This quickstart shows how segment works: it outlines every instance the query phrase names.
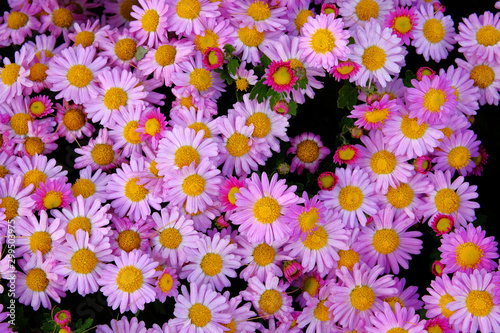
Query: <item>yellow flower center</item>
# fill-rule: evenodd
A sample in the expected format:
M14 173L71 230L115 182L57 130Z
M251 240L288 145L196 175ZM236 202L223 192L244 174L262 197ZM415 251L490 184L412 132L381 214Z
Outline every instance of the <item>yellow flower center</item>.
M259 300L259 305L263 312L267 314L271 315L278 311L281 308L282 304L282 297L280 292L274 289L270 289L265 291L264 291Z
M30 183L34 185L34 190L39 187L39 182L45 183L45 181L47 177L44 173L37 169L33 169L26 172L24 176L23 183L23 188L27 187Z
M373 0L361 0L356 7L356 14L360 20L365 21L371 20L369 19L371 18L377 18L379 13L379 7L378 3Z
M152 160L149 167L149 170L154 176L159 177L158 173L159 171L156 166L157 166L157 162L154 160Z
M340 67L339 67L336 69L339 74L345 75L351 73L353 71L354 67L353 65L344 65Z
M409 185L405 183L401 183L398 187L394 188L389 186L388 191L386 196L390 204L397 209L401 209L409 206L412 202L414 197L414 193L412 189Z
M424 102L423 104L426 109L431 112L439 112L444 103L448 100L444 91L440 89L438 89L430 88L428 92L425 93L424 98Z
M42 114L45 110L45 108L44 104L40 101L36 101L32 103L31 103L29 107L30 112L33 114L38 115Z
M204 130L204 138L210 138L211 136L211 132L207 125L205 123L201 122L194 122L187 127L193 129L196 131L197 134L200 130Z
M82 110L78 109L71 109L67 111L66 112L63 117L63 123L68 130L71 131L76 131L83 127L86 123L86 119L85 114Z
M499 42L500 38L500 31L491 25L487 25L481 28L480 28L476 34L476 38L477 42L481 45L487 46L491 46L495 45Z
M6 220L8 221L18 216L18 215L17 211L19 207L19 202L14 198L9 196L7 197L1 198L0 207L5 209L4 213L6 216Z
M64 29L67 29L72 25L73 21L73 16L70 10L66 8L57 8L52 14L52 22L57 26Z
M136 20L129 14L131 14L133 5L140 6L140 4L138 0L124 0L120 3L119 12L120 10L120 15L126 20L130 22Z
M72 187L72 191L74 196L77 197L80 195L84 198L88 198L96 192L95 188L95 184L90 180L88 179L82 178L80 179L79 179L74 183Z
M175 60L176 54L176 49L175 47L171 45L166 44L164 45L159 46L155 53L155 59L158 64L163 67L173 64Z
M395 168L397 163L396 158L394 154L386 150L382 150L373 154L370 163L371 168L375 174L390 174Z
M188 316L191 321L191 324L195 325L197 327L204 327L210 322L212 318L210 309L204 305L200 303L194 303L189 310L189 312Z
M398 327L394 328L388 329L386 333L407 333L408 331L408 330Z
M38 60L40 60L40 58L43 51L46 57L47 58L51 58L55 55L50 51L45 49L41 50L38 50L35 54Z
M254 126L254 130L252 136L254 137L263 138L267 136L271 130L271 121L267 115L265 113L261 112L256 112L247 119L246 124L248 126L251 124L255 125Z
M197 110L196 106L193 103L192 96L187 96L189 97L182 97L180 100L181 107L182 106L186 108L189 109L192 107L193 107Z
M318 292L320 285L319 281L313 276L311 276L306 278L303 284L302 289L310 295L313 296L315 296Z
M474 85L480 87L478 88L484 89L488 87L494 82L495 78L495 74L492 68L486 65L476 65L472 70L470 74L470 78L474 80Z
M168 228L161 231L159 238L160 244L164 247L171 249L176 249L181 244L182 240L182 236L177 229L173 228Z
M480 264L481 260L483 256L483 250L476 244L472 242L466 242L466 243L459 245L456 250L456 258L457 262L463 270L464 269L469 268L476 269L478 264Z
M21 66L15 63L10 63L12 64L5 65L1 72L1 76L2 82L5 85L9 86L17 82L18 77Z
M310 10L302 9L294 20L295 26L298 32L300 32L300 31L303 26L307 21L308 17L314 17L314 13Z
M189 84L194 86L197 90L201 91L205 91L212 87L213 79L211 72L203 68L196 68L191 72L190 77L190 79Z
M113 161L114 157L114 152L111 145L107 144L96 144L92 150L91 154L93 161L97 164L101 166L105 166L109 164Z
M238 91L241 91L246 92L249 86L249 81L245 78L243 78L239 77L236 81L236 86Z
M52 241L51 237L47 232L43 231L37 231L32 234L29 239L29 245L32 252L32 253L36 253L38 249L42 254L46 254L51 251L52 247L52 245L51 247Z
M393 23L392 28L403 35L412 29L412 23L409 17L407 16L401 16L394 19Z
M423 30L424 37L430 42L435 44L438 43L444 39L446 31L441 21L437 19L433 18L429 19L424 23Z
M129 265L121 268L118 273L116 279L116 284L119 289L124 292L128 293L132 293L137 290L142 286L143 282L143 275L141 270L131 265Z
M411 118L410 119L408 115L404 115L402 121L401 126L401 130L404 136L410 139L418 139L422 137L425 133L427 129L428 125L425 123L420 124L422 125L418 125L418 118Z
M309 42L310 46L315 53L324 54L333 50L335 46L335 38L330 30L325 28L321 28L315 30L311 37Z
M365 112L364 116L365 120L369 123L375 124L381 122L383 125L389 114L389 109L385 108L383 109L379 109L375 108L370 111Z
M321 321L326 321L330 320L329 313L329 308L327 308L324 304L326 300L321 300L318 304L314 310L314 314L315 318Z
M442 314L447 318L448 318L456 311L450 311L450 310L446 308L446 305L451 302L454 301L454 298L450 295L447 293L443 295L442 295L439 300L439 304L441 309Z
M400 242L400 238L394 229L380 229L374 234L373 239L373 245L376 251L384 255L389 254L396 250L399 246Z
M148 189L147 189L142 185L136 184L139 179L138 177L133 177L135 178L130 178L125 185L125 196L130 200L134 202L138 202L144 200L148 194L149 193Z
M385 65L386 61L386 53L383 49L376 45L369 46L371 47L366 48L362 57L362 63L367 69L371 71L375 71L381 68Z
M77 34L75 38L75 46L82 45L84 48L92 45L95 39L95 34L90 31L82 31Z
M138 144L141 142L140 137L140 133L135 130L139 127L139 125L138 121L133 120L128 122L124 128L123 133L123 135L126 141L131 144Z
M469 293L466 299L466 306L469 313L476 317L486 317L491 311L494 305L492 296L489 292L480 290L473 290L469 292Z
M454 190L447 188L445 188L438 191L435 197L435 204L438 211L445 214L451 214L455 212L459 209L461 200L458 194Z
M394 313L396 311L395 309L395 305L396 303L400 304L401 308L403 308L404 307L404 303L400 298L396 297L389 297L384 299L384 302L388 303L391 307Z
M450 166L456 169L460 169L465 167L468 165L470 158L470 150L467 148L462 146L458 146L450 150L448 154L448 162Z
M178 1L176 8L177 15L182 18L192 20L198 18L201 10L201 6L200 1L196 0L180 0L182 1Z
M309 249L317 251L323 248L327 245L328 239L328 235L326 231L323 226L318 226L317 230L313 231L309 234L303 242L304 246Z
M125 92L122 88L116 87L112 87L108 89L104 95L104 105L110 110L118 110L121 106L125 106L127 105L128 97L127 92Z
M335 181L335 179L334 177L330 175L327 175L320 178L321 185L322 183L323 188L328 189L332 187Z
M41 155L43 152L45 148L43 141L38 137L27 137L25 141L25 149L27 153L31 156L33 156L37 154Z
M8 15L7 24L10 29L17 30L27 25L28 20L28 16L25 14L21 12L15 11L13 11Z
M182 188L185 194L191 197L195 197L201 195L205 190L205 186L206 182L204 178L196 173L185 178L182 184Z
M443 331L439 325L440 324L438 324L431 326L427 327L427 332L430 333L443 333Z
M0 178L4 178L5 176L5 175L9 174L9 170L5 167L6 166L0 165ZM1 141L1 137L0 140L0 147L2 146Z
M124 61L128 61L132 59L135 55L137 51L137 42L134 40L130 38L124 38L117 41L114 48L116 56L121 60Z
M450 230L453 225L452 221L448 218L447 217L443 217L439 219L436 224L436 229L441 232L447 231Z
M92 82L93 76L92 71L84 65L76 64L77 65L72 65L69 69L67 74L67 78L70 84L76 87L81 88L85 87L90 84L91 80Z
M12 128L17 135L26 135L28 132L28 122L30 122L34 120L34 119L30 114L26 113L16 113L11 117L10 124Z
M370 309L374 303L376 298L375 294L372 289L368 286L364 285L358 285L351 291L350 295L350 299L352 306L356 309L360 311L364 311Z
M167 273L165 273L159 278L158 282L158 286L162 291L163 292L168 293L171 289L173 285L173 279L171 275Z
M254 27L251 29L247 27L243 27L238 29L238 36L242 43L249 47L256 47L260 45L263 41L265 36L264 32L260 32Z
M177 167L182 168L185 166L189 166L193 162L195 162L196 167L199 163L200 156L197 150L191 146L185 145L187 146L182 146L177 149L175 153L175 163Z
M45 194L45 195L43 199L43 203L45 208L48 209L58 208L62 203L62 193L58 191L50 191Z
M319 219L319 213L317 208L314 207L307 211L300 214L298 219L302 232L308 232L312 230L316 225Z
M127 252L129 252L135 249L139 249L140 247L141 240L140 236L136 231L130 230L124 230L119 233L117 240L118 246L123 250Z
M354 149L350 148L346 148L346 149L341 150L338 152L339 158L345 161L349 161L350 160L356 155L356 151Z
M359 254L355 251L351 249L347 250L339 250L338 254L340 258L338 262L338 268L345 267L349 270L352 271L352 270L354 266L359 260L360 259Z
M442 128L441 130L445 136L445 137L450 138L451 134L453 134L454 133L452 129L448 127L444 127L446 128Z
M26 276L26 284L29 289L35 292L41 292L45 291L49 283L49 281L45 272L40 268L32 268L34 269L30 270Z
M83 248L75 252L72 257L70 261L72 269L77 273L82 274L88 274L92 272L98 263L98 259L93 251Z
M77 230L83 230L87 232L90 236L92 225L89 218L84 216L79 216L70 220L67 227L67 233L75 236Z
M207 48L211 47L213 48L217 48L219 47L218 40L218 35L212 31L208 29L204 31L204 35L196 35L195 40L196 49L203 53L205 52Z
M254 19L256 21L260 21L268 19L271 15L271 13L268 4L262 1L257 0L252 3L249 7L247 11L248 15Z
M265 243L260 243L262 244L257 245L254 250L253 253L253 257L256 264L262 267L264 267L270 264L274 261L276 252L275 253L275 249L271 246Z
M229 329L224 332L228 333L235 333L236 331L236 324L234 319L231 319L231 322L227 324L220 324L223 326L227 328Z
M235 193L240 193L240 191L238 187L232 187L228 193L228 199L230 203L234 205L236 201Z
M149 33L153 32L157 32L156 31L158 27L160 17L158 13L155 9L147 9L141 18L141 22L143 30Z
M223 263L222 259L220 255L216 253L208 253L203 256L203 257L201 261L200 266L203 272L207 275L212 277L220 273L223 267Z
M264 197L257 200L253 207L253 212L255 219L259 222L263 224L268 224L272 223L278 219L281 215L281 208L278 202L274 198L268 197Z
M292 77L287 68L285 67L280 67L276 72L272 74L273 79L276 84L279 85L287 85L291 83Z
M358 209L362 204L364 199L364 195L360 188L356 186L349 185L341 189L339 195L339 203L342 209L349 211L353 211Z
M300 161L304 163L311 163L315 161L319 156L320 147L319 146L314 140L310 140L306 139L308 140L304 140L297 145L296 154Z
M234 157L240 157L248 153L250 149L250 145L248 144L249 140L249 138L240 133L233 133L228 139L226 145L229 154Z
M160 132L161 128L161 127L160 123L157 118L151 118L147 120L145 124L145 131L148 135L153 136Z
M34 63L30 68L29 79L34 82L43 82L46 78L47 76L46 71L48 68L48 66L42 63Z

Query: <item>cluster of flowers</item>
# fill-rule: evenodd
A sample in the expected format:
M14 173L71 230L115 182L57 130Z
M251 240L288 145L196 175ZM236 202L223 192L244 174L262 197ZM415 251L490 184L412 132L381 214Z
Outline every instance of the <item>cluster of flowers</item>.
M500 332L500 298L497 243L479 227L474 227L477 189L464 180L467 175L480 174L487 157L468 121L484 103L497 105L500 99L500 14L472 15L459 24L456 35L453 21L440 4L422 0L343 0L324 4L302 0L272 1L144 0L88 1L84 0L8 0L11 7L0 23L0 45L21 45L13 60L4 57L0 75L0 230L5 236L10 225L15 223L17 260L16 299L34 309L49 308L70 292L83 296L101 291L112 309L135 313L149 303L174 298L173 320L146 330L145 322L125 317L97 327L97 332L303 332L454 332ZM318 177L319 193L296 193L297 187L258 168L290 141L291 173L315 172L330 151L313 132L289 138L286 131L293 120L287 112L289 102L304 103L329 75L337 80L354 82L359 87L359 102L349 115L356 127L352 135L361 141L336 147L333 160L341 166ZM436 278L421 301L414 286L405 286L406 279L395 277L422 248L421 232L409 229L419 222L429 224L441 238L441 261L435 264ZM466 60L439 72L424 67L408 89L398 77L410 44L427 60L443 60L457 42ZM217 103L227 84L220 76L227 57L220 47L232 44L238 64L229 77L243 97L228 110L219 110ZM88 143L75 150L78 179L69 183L67 171L48 155L56 151L58 139ZM260 81L280 96L278 101L251 99L250 89ZM247 285L239 296L231 297L229 289L237 277ZM168 86L176 99L168 109L158 88ZM255 72L263 54L272 61L260 78ZM0 260L0 276L9 271L9 256ZM1 332L12 332L8 323L0 323ZM424 307L427 320L414 313ZM301 290L294 299L289 293L292 288Z

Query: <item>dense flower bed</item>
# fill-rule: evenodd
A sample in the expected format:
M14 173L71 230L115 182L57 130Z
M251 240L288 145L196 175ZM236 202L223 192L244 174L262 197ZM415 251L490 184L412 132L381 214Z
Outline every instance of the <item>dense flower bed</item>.
M430 0L340 0L336 1L186 0L8 0L9 8L0 20L0 43L3 66L0 70L0 220L1 332L326 332L500 332L499 253L488 215L497 208L481 207L484 188L495 188L485 175L497 159L488 148L498 147L493 118L486 117L500 101L500 12L490 3L457 18L448 13L465 10Z

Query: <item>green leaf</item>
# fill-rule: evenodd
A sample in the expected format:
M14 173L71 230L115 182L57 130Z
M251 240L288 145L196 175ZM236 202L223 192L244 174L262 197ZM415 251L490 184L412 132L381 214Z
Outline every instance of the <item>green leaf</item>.
M271 59L264 54L265 55L262 55L260 59L261 61L261 63L264 68L267 68L271 63L272 62Z
M292 100L289 103L289 112L287 112L291 115L295 116L297 113L297 107L298 107L297 103Z
M339 94L337 102L337 107L340 108L347 108L348 110L352 110L354 105L356 104L358 96L358 92L356 88L347 81L346 80L343 86L339 91Z
M348 41L348 45L355 44L355 40L354 37L350 36L352 37L349 37Z
M227 65L229 73L233 75L236 75L237 68L239 67L239 62L236 58L232 58L228 63L228 65Z
M225 53L227 56L231 56L234 51L236 50L234 46L230 44L225 44L223 48Z
M134 55L137 61L139 61L144 57L148 50L148 48L145 48L141 46L137 48L135 55Z
M80 332L82 332L86 330L91 327L93 322L93 318L87 318L83 324L79 327L77 327L77 331L79 328Z
M268 86L263 84L264 79L259 80L252 89L249 97L252 101L256 96L259 103L262 103L264 99L267 95L268 90Z
M409 88L413 87L413 84L411 82L412 80L417 78L417 77L411 70L407 70L405 73L405 77L403 80L403 84L404 82L405 87L409 87Z

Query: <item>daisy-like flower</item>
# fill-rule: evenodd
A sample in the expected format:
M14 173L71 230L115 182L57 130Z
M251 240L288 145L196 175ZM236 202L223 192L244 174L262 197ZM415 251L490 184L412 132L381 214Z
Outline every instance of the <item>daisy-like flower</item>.
M337 185L338 181L338 176L333 173L334 172L326 171L328 172L324 172L318 176L317 183L321 190L327 191L331 191Z
M347 165L351 165L356 164L360 157L360 153L358 148L354 145L349 144L345 144L341 146L335 151L335 153L333 159L334 162L340 165L343 163Z
M135 18L131 16L132 10L133 5L140 6L139 0L116 0L112 2L103 2L104 8L103 13L107 14L107 22L112 28L116 29L125 26L124 30L128 28L130 24L130 22L136 20Z
M363 144L358 146L362 155L358 164L361 168L365 168L370 174L371 180L375 182L375 190L380 193L387 193L388 187L397 187L401 182L405 183L412 176L414 167L407 162L408 158L402 155L397 154L392 146L390 146L384 138L382 131L372 130L368 136L363 136L361 140Z
M237 276L236 271L241 265L241 257L236 252L237 244L230 244L230 239L226 237L220 238L220 234L216 234L211 238L207 236L203 236L196 241L196 246L188 250L189 263L181 268L179 277L197 285L209 285L217 291L222 291L225 287L229 287L231 283L227 277L234 278Z
M41 121L36 120L27 123L28 127L28 132L24 138L13 138L13 141L17 143L16 147L14 149L14 153L21 155L28 155L33 156L37 154L41 155L44 154L49 154L55 150L58 146L56 142L58 136L54 131L55 122L50 118L46 118Z
M60 310L55 314L53 318L56 323L57 324L61 326L66 326L70 323L71 319L71 313L67 310Z
M279 38L281 31L259 31L253 26L251 27L237 27L230 37L234 39L233 45L235 48L234 54L240 57L241 60L256 66L261 63L260 60L262 54L261 49L266 44Z
M132 317L129 322L127 316L122 316L120 320L112 319L110 323L110 326L106 325L97 325L96 329L96 333L120 333L122 332L146 333L150 331L146 327L146 323L143 321L138 321L137 317ZM127 0L122 1L126 2Z
M266 70L265 79L263 83L271 87L271 89L278 93L284 92L288 93L296 83L298 79L294 72L291 68L290 61L273 61Z
M437 213L429 220L429 224L436 234L438 236L449 233L453 228L455 224L454 218L450 215L446 215Z
M134 130L139 133L141 142L145 142L151 146L155 150L158 148L159 142L165 136L167 131L166 129L167 123L166 118L161 112L159 108L146 107L142 112L138 125L138 127Z
M108 58L108 66L117 66L123 69L127 69L131 66L137 66L137 60L135 56L138 46L137 40L131 32L126 28L123 29L116 29L106 30L107 40L98 46L101 50L100 55ZM121 3L137 1L137 5L139 4L137 0L126 0Z
M299 48L303 50L303 55L312 66L321 67L328 69L338 64L339 60L345 61L350 52L347 46L350 35L348 31L343 29L344 25L341 19L337 19L332 15L321 14L314 17L310 16L300 29L301 33L299 44Z
M304 168L313 173L317 170L321 161L330 153L330 148L323 146L320 136L313 133L305 132L290 140L292 146L287 150L287 154L294 154L291 165L290 171L293 172L297 171L298 175L302 174Z
M177 327L177 332L184 333L202 331L217 333L223 333L226 328L222 325L231 323L231 315L228 311L228 306L226 298L211 288L204 284L199 287L196 283L191 283L189 293L185 285L181 285L181 294L179 294L174 309L174 318L171 322L172 327Z
M487 163L488 157L488 155L486 151L482 145L480 145L479 148L479 155L475 157L472 157L472 159L475 164L474 168L469 174L469 175L473 175L480 176L483 170L483 166Z
M168 4L163 1L157 0L148 1L144 0L139 0L139 6L132 6L132 10L129 15L134 19L129 24L131 33L133 33L138 42L139 45L146 45L149 47L155 47L161 42L167 42L168 38L166 31L168 24L168 11L169 7Z
M218 4L207 0L192 0L188 1L182 0L168 0L166 2L170 8L169 15L169 30L174 32L180 36L184 35L188 36L194 34L192 33L199 35L204 29L204 22L209 18L220 16Z
M49 0L38 4L42 7L40 8L48 15L41 15L40 20L42 24L39 30L40 33L44 33L49 30L51 36L58 38L62 33L64 38L65 42L69 42L68 33L69 35L69 30L72 26L75 20L81 21L81 19L86 19L85 15L76 13L76 4L64 5L59 4L57 0Z
M180 285L177 274L175 269L171 267L167 267L162 270L160 274L157 278L157 283L155 288L157 297L160 302L164 303L167 297L177 298L178 294L178 290Z
M337 2L339 9L339 14L343 19L345 26L348 27L360 25L363 28L371 19L375 20L379 24L383 24L384 19L394 8L394 4L392 1L384 0L357 0L353 1L347 0L342 0Z
M438 249L441 253L441 263L445 265L443 273L453 273L458 271L470 274L476 269L484 269L489 272L497 268L498 264L494 260L500 258L497 249L497 243L493 236L485 237L486 233L479 225L476 229L471 222L464 227L458 227L451 233L442 235L441 245Z
M380 276L385 269L377 265L372 268L365 264L361 264L356 263L350 272L345 266L336 271L340 284L332 286L333 291L325 304L329 309L333 319L343 327L349 329L354 326L357 321L361 320L368 322L370 317L375 313L383 310L383 299L395 295L397 290L394 286L394 281L391 275L386 275Z
M46 71L47 75L46 81L52 85L51 90L58 93L56 99L64 98L69 101L71 100L78 105L89 101L97 97L98 93L96 80L97 76L106 64L107 59L96 55L97 49L91 46L84 48L80 45L75 48L68 48L63 50L51 60L50 68Z
M41 118L45 116L53 111L52 106L53 104L49 97L45 95L39 95L29 99L28 107L28 111L31 116L35 118Z
M34 200L30 197L34 187L31 183L24 187L23 184L23 177L19 175L10 175L12 176L0 177L0 209L4 209L3 214L7 222L19 216L28 216L32 215Z
M358 240L363 246L360 245L360 258L370 266L378 265L383 267L386 274L390 273L399 274L400 266L408 270L411 254L418 255L422 247L422 240L418 239L423 235L418 231L407 231L410 226L414 224L414 220L405 215L400 215L395 218L393 209L388 207L373 216L373 221L362 230Z
M292 297L286 294L286 290L290 284L282 282L277 276L268 273L264 282L257 277L251 277L248 281L248 285L247 289L240 292L240 293L244 300L251 301L254 307L262 318L270 320L277 319L284 322L290 321L290 315L292 311Z
M375 21L371 20L366 22L364 28L359 28L355 35L355 44L352 45L350 59L361 66L359 73L352 78L359 86L363 87L370 86L372 81L379 84L384 88L392 79L390 75L397 76L402 68L405 64L406 49L401 44L401 39L396 35L392 34L392 28L384 28ZM361 0L368 2L374 0Z
M500 330L500 305L499 290L496 283L493 280L493 274L483 269L475 270L469 274L458 272L455 274L456 278L452 280L452 288L449 294L455 299L448 304L448 308L454 312L450 317L450 323L456 330L460 330L464 332L474 332L478 331L485 332L495 332Z
M102 128L95 139L91 138L86 146L74 149L76 153L83 156L76 157L74 167L80 169L90 166L93 172L99 169L104 171L108 171L115 168L118 165L120 165L124 158L119 155L119 152L113 150L113 146L114 142L109 138L108 130L106 128Z
M361 67L362 66L357 63L356 63L351 60L346 60L348 61L341 61L330 69L329 72L336 80L340 82L341 80L350 79L356 76L356 75Z
M229 176L228 178L224 178L220 187L220 193L219 197L220 201L224 207L224 211L229 211L233 210L237 208L236 204L236 200L235 193L239 193L241 188L245 187L245 179L239 179L233 176Z
M75 46L82 45L84 48L90 46L99 47L101 44L109 42L106 39L106 34L109 29L109 25L100 26L101 22L98 20L87 19L86 23L80 23L75 22L73 25L73 32L69 33L68 38L75 43L72 45Z
M317 230L318 227L330 221L331 214L326 208L322 201L319 201L317 194L310 199L308 194L305 190L302 194L304 205L294 205L290 207L284 216L284 218L290 226L292 231L292 236L289 240L294 240L300 237L303 242L306 236Z
M65 208L75 200L75 198L72 194L71 188L71 184L67 183L67 179L65 177L61 177L56 179L47 179L45 183L41 183L38 188L36 188L34 193L31 197L35 202L33 207L37 210L47 210L57 208Z
M32 30L37 31L41 25L35 16L37 13L37 6L26 2L19 10L5 11L3 17L3 22L0 26L0 39L10 42L17 45L20 45L24 43L26 36L32 36Z
M439 72L439 76L442 76L451 81L452 86L455 90L455 94L457 101L456 108L467 116L475 115L479 107L478 101L480 98L479 87L473 83L476 83L463 68L451 66L445 71L442 67Z
M0 103L6 102L10 103L15 96L23 95L26 89L28 89L33 86L33 82L29 78L29 74L30 72L28 66L29 57L27 53L27 48L21 48L21 50L15 52L14 57L15 61L13 62L7 57L3 57L3 67L0 68Z
M332 327L334 323L330 315L329 309L325 305L332 290L331 288L321 288L316 298L306 293L303 294L306 301L306 305L297 319L297 327L303 328L308 325L306 332L310 333L319 332L325 332L332 331Z
M44 155L37 155L33 156L25 156L16 159L12 166L12 174L23 176L22 187L24 188L29 186L29 184L33 184L33 190L39 187L39 183L45 183L46 179L55 179L60 177L64 177L68 174L66 170L62 170L62 166L57 165L55 159L49 159Z
M210 70L212 70L218 68L222 66L224 62L224 54L222 50L218 48L208 47L203 54L203 64Z
M455 228L460 225L464 226L469 222L473 222L475 219L474 209L479 208L479 204L470 200L478 197L478 193L476 192L477 186L471 185L465 181L463 176L457 177L452 183L451 178L451 173L448 171L443 172L437 169L433 174L429 174L430 179L435 188L429 192L424 199L425 203L422 207L423 214L426 219L432 216L436 213L451 215L455 220Z
M435 11L433 5L429 3L430 4L421 5L417 10L417 22L413 33L414 37L412 45L416 47L416 53L422 55L427 62L430 58L437 62L447 58L448 52L452 50L456 42L455 39L456 34L454 28L454 23L452 17L449 15L445 16L441 11Z
M422 299L424 303L424 307L426 310L426 317L430 318L443 317L448 320L455 311L450 310L447 305L451 302L455 300L453 296L451 296L453 286L450 277L446 274L444 274L440 277L436 277L435 280L431 281L430 286L426 291L430 294L422 296Z
M55 132L61 137L64 137L70 144L76 140L81 139L85 136L90 137L95 130L94 126L88 121L83 105L78 105L64 100L63 104L57 103L56 105L57 113L55 118L58 125Z
M423 302L419 300L418 287L416 286L410 286L404 290L405 287L406 279L404 278L399 279L398 277L395 277L395 286L398 290L397 294L391 297L384 299L384 302L388 303L391 307L394 313L395 309L395 305L399 304L401 308L410 308L416 311L422 309Z
M462 18L463 22L458 23L459 34L454 37L460 46L458 50L459 52L463 53L466 59L488 60L490 62L500 62L500 14L496 13L495 15L489 11L487 11L483 14L478 16L476 13L471 14L468 18Z
M413 33L417 20L416 7L397 7L392 11L386 17L384 25L387 27L392 28L394 34L395 34L401 39L402 43L406 45L410 45L410 39L413 39Z
M51 309L51 302L49 297L59 304L62 297L66 296L63 290L64 278L54 272L57 261L51 257L44 258L41 252L37 251L27 260L19 260L19 265L24 273L17 272L15 282L16 297L19 297L19 303L26 305L30 305L36 312L42 304L42 308Z
M239 2L228 8L228 14L232 16L234 15L234 24L240 27L255 27L259 32L264 31L283 31L285 27L283 26L288 22L283 17L287 9L283 6L269 6L268 2L257 0L245 0L240 2Z
M198 91L193 87L186 89L183 87L172 87L172 92L176 99L172 103L172 108L170 114L174 113L181 109L189 109L193 107L197 113L202 113L203 117L211 117L218 114L217 103L213 100L202 97Z
M108 125L110 139L114 142L113 147L113 151L121 151L120 156L127 158L134 154L142 155L143 148L145 144L141 139L140 134L137 130L139 126L139 122L142 118L143 110L142 106L134 107L130 109L124 109L113 113L113 125Z
M211 115L204 115L204 112L199 112L193 107L187 108L183 107L176 110L171 110L170 115L170 119L169 124L174 127L178 126L183 127L187 127L195 130L197 133L202 130L204 131L204 138L213 138L219 145L222 140L223 139L219 136L220 132L217 124L218 120L213 119Z
M51 84L46 81L47 76L46 71L50 65L50 58L45 54L49 51L42 51L39 56L35 55L28 64L29 68L29 73L28 78L32 81L33 85L30 87L26 87L26 93L33 93L31 92L39 93L46 88L50 90Z
M390 120L394 115L398 114L400 110L400 106L395 100L391 100L389 95L384 95L380 100L369 103L370 104L355 105L348 118L356 118L354 125L361 127L369 131L370 130L380 128L384 126L386 121Z
M448 319L443 317L436 317L438 318L428 319L425 325L424 329L431 333L434 329L434 331L446 333L454 333L455 331L451 326Z
M368 333L390 332L391 330L396 331L401 331L411 333L424 332L425 320L420 320L420 316L415 313L415 309L408 307L402 307L398 302L393 309L388 303L384 303L382 311L376 312L373 316L369 318L372 326L365 326Z
M239 233L246 235L250 242L261 242L265 240L268 244L286 239L291 231L289 226L282 217L286 209L303 201L295 195L296 186L294 185L287 187L284 179L278 180L278 173L273 174L270 182L267 174L263 172L260 178L255 172L251 176L246 188L240 188L240 193L235 193L237 210L231 217L234 224L239 225Z
M339 212L344 224L350 228L360 225L364 227L367 222L367 215L370 216L376 213L379 210L378 203L373 196L375 189L375 184L371 182L369 174L357 166L353 169L349 164L346 168L335 168L335 174L338 178L338 184L330 191L321 190L319 193L319 198L324 201L325 205L333 208L334 212Z
M288 22L285 25L287 31L287 35L294 36L299 36L301 31L302 26L307 22L308 17L313 17L316 15L315 11L311 6L310 1L304 0L294 1L287 3L287 7L286 16Z
M123 252L129 253L134 250L139 250L144 253L148 252L150 245L150 239L153 233L152 228L153 224L150 219L144 219L134 222L126 217L120 218L114 213L111 218L111 227L112 225L110 241L114 256L119 256Z
M113 261L115 257L112 253L110 246L109 239L99 232L94 232L91 236L86 232L82 230L77 230L74 236L67 234L66 241L63 245L59 244L54 250L54 257L60 262L53 272L66 278L65 289L73 293L76 292L80 295L84 296L98 291L99 287L97 282L107 262Z
M235 81L237 91L241 91L241 92L245 93L249 91L249 87L255 85L258 80L258 76L254 75L254 70L252 69L246 70L246 61L242 61L240 65L236 70L235 74L229 72L230 77Z
M230 298L230 294L228 290L222 294L226 298L229 309L227 310L231 315L231 322L228 324L222 324L224 327L229 328L229 332L234 329L235 332L248 333L255 332L258 330L264 329L261 323L251 321L250 319L255 317L256 313L251 310L251 303L245 303L241 304L242 298L240 295Z
M79 171L79 178L75 180L71 188L74 196L77 198L81 196L85 199L89 198L93 198L97 200L102 203L105 203L107 200L106 190L106 186L109 180L107 174L102 171L103 170L97 169L93 174L91 166L87 166Z
M464 69L469 74L469 78L474 81L474 86L478 86L480 95L479 101L479 105L483 105L487 104L492 105L498 105L500 98L499 90L500 88L500 65L495 62L481 61L465 61L458 58L454 61L457 63L458 67Z

